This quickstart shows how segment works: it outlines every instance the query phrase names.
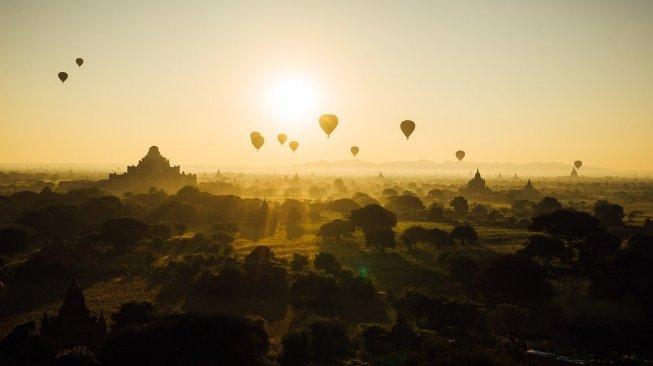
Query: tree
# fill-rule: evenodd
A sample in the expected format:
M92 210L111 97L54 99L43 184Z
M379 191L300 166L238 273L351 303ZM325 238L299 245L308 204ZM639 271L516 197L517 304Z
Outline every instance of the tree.
M414 215L421 211L425 209L425 207L421 200L417 197L413 195L404 194L404 195L394 196L388 197L388 206L393 209L405 212L411 215Z
M171 314L154 320L144 326L134 327L111 335L100 354L100 360L102 365L260 365L268 351L270 342L262 320L232 315Z
M22 228L9 227L0 229L0 255L12 255L19 252L26 250L28 242L30 238L30 232Z
M382 195L388 197L395 196L399 194L397 190L392 188L387 188L382 191Z
M531 201L527 200L518 200L513 202L511 206L511 210L513 211L516 216L522 217L526 217L530 218L534 211L535 207L535 203Z
M653 235L643 234L639 233L635 233L628 239L626 248L630 252L646 256L653 257Z
M189 225L191 225L199 221L199 214L193 205L187 203L171 200L164 203L152 211L151 215L154 219L168 221L180 222Z
M605 200L600 200L595 203L593 208L594 212L594 216L600 221L603 226L608 227L620 227L624 225L623 220L625 216L623 207L617 204L611 203Z
M440 222L445 220L444 211L444 210L441 206L434 204L432 204L429 208L429 209L427 213L427 220L435 222Z
M472 257L461 255L450 255L445 261L447 272L450 278L454 281L467 285L471 284L478 274L480 268L478 262Z
M497 305L495 309L488 315L488 325L497 335L509 337L514 341L516 337L521 337L526 329L526 324L528 320L529 312L526 310L514 304L501 303Z
M463 244L475 243L478 239L478 236L472 226L468 225L464 225L460 226L456 226L452 231L450 235L453 240L459 240Z
M357 209L352 211L350 217L350 222L356 227L364 229L375 226L394 227L397 223L396 215L390 211L377 204L371 204L359 209Z
M296 227L301 226L302 222L302 217L303 219L301 212L295 207L290 207L288 211L287 218L287 226L292 227Z
M466 215L469 210L468 202L465 198L461 196L457 196L452 199L449 204L457 215Z
M344 214L349 213L353 210L360 208L360 205L353 200L346 198L337 199L327 204L327 207L329 210Z
M529 237L523 248L517 253L531 258L536 257L541 258L544 265L549 265L552 258L557 258L564 259L567 253L564 243L560 240L556 238L540 234L536 234Z
M432 189L428 191L427 196L428 197L431 199L442 201L442 199L443 201L445 196L443 191L439 189Z
M123 248L135 245L138 242L146 237L150 227L145 223L139 220L132 218L125 217L123 218L113 218L106 221L102 224L102 236L105 241L117 248Z
M474 206L470 212L475 215L480 216L487 216L488 214L488 207L482 204L478 204Z
M534 215L541 215L553 212L562 209L562 205L555 197L546 196L539 202L535 204L534 209Z
M599 263L617 251L621 245L621 239L614 235L603 230L597 230L589 233L583 242L579 244L579 261L587 264L591 262L595 263Z
M187 229L187 228L186 224L182 223L175 223L173 227L175 232L179 237L180 240L183 235L184 235Z
M551 285L546 280L546 271L531 259L526 257L515 255L503 255L492 260L489 264L481 273L479 280L479 287L487 302L492 303L497 303L506 302L524 305L543 302L548 300L552 295Z
M330 222L323 224L319 229L316 235L320 237L324 240L334 239L339 242L343 237L351 237L355 231L355 227L348 221L337 219Z
M534 217L529 229L535 231L543 231L560 240L566 244L568 253L568 259L571 264L573 258L573 250L581 245L591 232L602 231L599 221L587 213L565 209L561 209Z
M92 366L99 365L99 363L94 353L93 353L84 346L77 346L70 349L64 349L56 354L54 366Z
M374 246L381 252L387 247L391 248L395 248L395 232L389 227L377 225L378 226L369 227L364 230L365 239L367 245Z
M338 261L333 254L321 252L316 255L314 260L314 264L315 268L322 270L330 274L336 275L342 270L342 266Z
M412 226L408 228L401 234L400 239L404 244L406 244L409 250L416 248L417 243L427 241L428 234L428 230L420 226Z
M147 301L135 302L137 301L131 301L121 304L118 312L111 314L112 323L113 323L112 329L115 330L122 327L133 325L145 324L152 320L154 316L153 312L154 308L153 304Z

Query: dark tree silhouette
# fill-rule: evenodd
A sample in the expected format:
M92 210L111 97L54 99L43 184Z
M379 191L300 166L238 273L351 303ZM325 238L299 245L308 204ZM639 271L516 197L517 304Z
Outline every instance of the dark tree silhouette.
M27 247L28 242L31 236L29 231L22 228L7 227L7 228L0 229L0 255L12 255L16 253L24 251Z
M469 209L468 202L465 198L461 196L457 196L452 199L449 204L457 215L464 215L468 213Z
M414 195L404 194L404 195L394 196L388 197L388 205L391 209L399 211L408 213L410 215L415 215L426 208L420 199Z
M354 210L351 213L350 220L353 225L364 230L374 226L395 227L397 223L396 215L390 211L377 204L371 204L362 208Z
M434 204L432 204L429 208L427 214L427 220L435 222L441 222L445 220L444 210L441 206Z
M605 200L600 200L595 203L593 208L594 212L594 216L600 221L603 226L608 227L620 227L624 225L623 220L625 216L623 207L617 204L611 203Z
M541 258L544 265L549 265L552 258L564 259L568 253L563 242L556 238L544 235L537 234L529 237L524 247L517 253L531 258L536 257Z
M535 204L534 209L534 215L541 215L553 212L562 209L562 204L554 197L546 196L539 202Z
M401 234L400 239L404 244L406 244L409 250L416 248L418 242L426 242L428 234L428 230L420 226L413 226L408 228Z
M599 221L587 213L577 211L562 209L534 217L529 229L536 231L543 231L562 241L567 245L568 257L570 264L573 259L573 250L581 246L584 240L593 232L602 231Z
M452 230L451 234L451 238L455 240L459 240L463 244L476 243L478 239L478 235L472 226L468 225L463 225L461 226L457 226Z
M102 224L102 238L107 242L117 248L125 248L134 245L147 236L150 227L145 223L139 220L132 218L113 218L106 221Z
M122 327L133 325L147 324L154 316L153 312L154 308L153 304L147 301L138 302L134 301L130 301L121 305L117 313L111 314L112 323L112 330L117 330Z
M238 316L224 315L173 314L157 319L142 327L135 327L127 331L118 332L109 338L99 357L103 365L234 365L258 365L269 349L269 339L262 320L256 320Z
M330 222L323 224L319 229L316 235L324 239L325 240L334 239L339 242L343 237L350 237L354 234L355 229L354 225L349 222L339 219L337 219Z
M327 204L327 207L329 210L344 214L349 213L353 210L360 208L360 205L353 200L346 198L337 199Z
M445 263L448 275L454 281L467 285L471 284L478 274L480 267L477 261L471 257L462 255L454 255L447 257Z
M529 258L516 255L503 255L493 260L481 273L479 280L480 289L488 303L496 303L505 302L523 305L546 301L552 296L552 290L550 284L545 281L546 272L542 267Z
M377 225L377 226L370 227L366 228L364 232L366 243L368 245L376 247L381 252L386 248L395 248L395 232L389 227Z
M314 260L314 264L315 268L319 269L331 274L336 275L342 270L342 266L338 261L333 254L321 252L316 255Z
M90 350L83 346L77 346L72 348L63 350L58 353L55 358L54 366L91 366L100 365L94 353L90 351Z

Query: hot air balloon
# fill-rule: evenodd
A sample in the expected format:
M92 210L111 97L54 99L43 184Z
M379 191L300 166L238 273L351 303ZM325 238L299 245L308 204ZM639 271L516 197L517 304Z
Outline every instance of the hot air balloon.
M255 131L250 134L251 144L255 147L257 151L261 148L264 143L264 138L260 133Z
M583 161L578 160L574 162L574 166L578 169L580 169L583 163L581 162Z
M455 154L458 160L461 161L462 161L465 156L465 152L461 150L458 150Z
M408 140L410 135L412 134L415 129L415 124L413 121L409 120L404 120L406 121L401 122L400 127L406 138Z
M294 152L298 147L299 145L300 144L296 141L291 141L289 144L290 149Z
M330 135L338 125L338 117L332 114L326 114L321 116L320 115L319 122L320 126L327 135L327 137L330 137Z
M77 57L76 62L79 67L81 67L84 61L82 58L78 58Z
M360 149L356 146L352 146L350 150L354 157L358 154L359 150Z
M69 75L65 72L60 72L59 71L58 76L62 83L63 83L67 80L68 76Z
M277 139L282 146L286 141L287 139L287 136L284 134L279 134L277 137Z

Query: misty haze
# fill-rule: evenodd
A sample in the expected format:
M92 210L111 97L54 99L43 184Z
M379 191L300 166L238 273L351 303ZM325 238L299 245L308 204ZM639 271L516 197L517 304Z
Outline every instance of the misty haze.
M653 361L653 46L653 2L649 1L374 1L152 1L9 0L0 2L0 365L198 365L320 366L589 365L650 365Z

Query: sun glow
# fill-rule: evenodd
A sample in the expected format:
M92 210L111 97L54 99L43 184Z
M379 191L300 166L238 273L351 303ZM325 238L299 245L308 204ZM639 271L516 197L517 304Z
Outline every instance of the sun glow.
M284 75L271 80L265 92L265 98L269 109L273 116L280 124L290 126L295 126L301 123L310 121L315 115L319 97L318 90L313 81L304 75L298 74Z

